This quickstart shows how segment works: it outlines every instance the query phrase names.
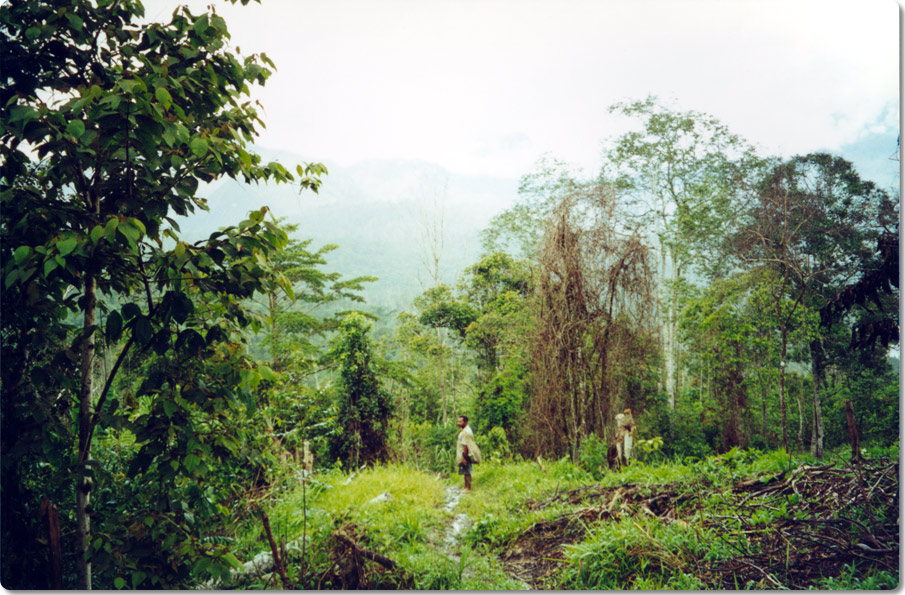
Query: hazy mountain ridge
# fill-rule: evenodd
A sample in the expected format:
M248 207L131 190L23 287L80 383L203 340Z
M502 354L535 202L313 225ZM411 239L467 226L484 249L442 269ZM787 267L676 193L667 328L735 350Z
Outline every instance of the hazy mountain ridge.
M300 195L296 186L268 184L253 185L227 179L200 192L208 198L210 211L179 219L186 239L196 242L221 227L238 224L251 211L267 204L276 216L299 225L298 239L313 238L315 246L338 243L339 247L329 255L326 270L339 272L346 278L369 274L380 278L365 291L369 304L397 310L409 307L412 299L433 282L423 261L429 249L423 236L426 226L434 226L442 216L444 235L440 261L440 281L454 284L464 268L480 258L479 235L495 214L512 205L517 197L518 179L468 175L452 172L436 164L418 160L376 159L345 166L325 161L329 171L318 194L306 191ZM897 136L888 133L868 135L836 152L852 162L864 178L874 180L882 189L898 185ZM291 168L297 163L317 161L285 151L252 147L266 162L276 160Z
M267 205L277 217L285 217L287 222L299 224L298 239L313 238L315 246L338 244L338 248L327 256L326 270L339 272L346 278L364 275L376 276L380 280L369 285L366 295L369 304L396 309L408 307L412 299L433 282L421 259L430 250L423 235L426 226L435 228L442 218L443 242L439 266L441 282L454 283L464 268L480 257L479 233L496 213L512 205L517 195L518 180L457 174L430 162L398 160L366 160L346 168L326 162L329 171L318 194L307 191L300 194L295 186L270 184L254 185L228 180L206 189L210 211L179 219L184 237L191 241L200 240L219 228L237 224L252 210ZM266 161L277 159L287 167L306 160L295 155L255 148Z

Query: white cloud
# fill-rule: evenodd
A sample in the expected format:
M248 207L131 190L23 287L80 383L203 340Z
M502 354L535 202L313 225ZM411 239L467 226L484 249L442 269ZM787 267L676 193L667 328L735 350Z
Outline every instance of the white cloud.
M455 170L516 176L528 171L542 151L590 167L597 161L600 140L620 132L619 121L606 112L613 102L655 94L674 99L681 108L711 113L767 151L788 153L849 143L877 124L898 128L898 5L888 0L418 0L263 0L262 5L216 5L244 53L265 51L277 64L279 70L258 95L265 107L267 127L259 143L344 163L371 157L408 157L434 161ZM169 0L146 0L149 17L166 18L175 3ZM209 1L189 2L198 11Z

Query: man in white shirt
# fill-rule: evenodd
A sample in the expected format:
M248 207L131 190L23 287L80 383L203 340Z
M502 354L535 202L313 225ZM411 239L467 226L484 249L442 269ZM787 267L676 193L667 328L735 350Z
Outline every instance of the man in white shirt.
M468 425L468 417L462 414L458 419L457 425L460 429L457 439L456 450L456 462L458 466L458 473L464 476L464 486L466 490L471 491L471 485L472 463L476 464L480 463L480 452L475 442L472 430Z

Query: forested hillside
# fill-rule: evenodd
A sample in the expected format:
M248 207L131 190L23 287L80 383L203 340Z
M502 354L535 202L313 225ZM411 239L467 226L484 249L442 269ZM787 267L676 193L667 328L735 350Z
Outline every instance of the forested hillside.
M0 6L4 76L0 93L0 261L2 344L0 386L0 581L8 589L357 588L460 589L871 589L899 585L899 191L870 181L847 159L824 151L784 157L765 154L708 113L676 109L651 95L609 107L633 125L628 131L603 140L598 171L584 173L548 154L519 179L461 175L423 162L377 160L344 167L268 152L253 145L263 123L249 90L268 81L275 67L264 54L244 55L230 45L227 22L216 13L178 8L166 22L145 22L140 2L19 0Z
M318 194L300 194L296 188L274 184L252 185L227 180L206 194L210 211L180 220L187 239L197 240L246 216L249 210L266 204L275 215L299 225L297 236L310 239L317 245L336 244L337 248L329 254L330 267L347 275L366 275L378 277L376 281L366 286L362 294L371 306L398 312L410 306L413 298L434 283L431 250L437 250L437 273L443 282L453 283L465 267L480 256L480 232L495 214L514 203L517 195L518 180L460 175L428 163L388 160L359 163L348 168L327 163L330 172ZM300 158L280 152L261 150L262 155L299 162Z

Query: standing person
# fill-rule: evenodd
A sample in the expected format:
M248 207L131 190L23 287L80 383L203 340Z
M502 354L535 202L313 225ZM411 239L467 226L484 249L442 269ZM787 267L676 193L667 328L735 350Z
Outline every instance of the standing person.
M633 436L636 426L630 409L626 408L623 413L616 415L616 423L617 427L616 434L616 446L620 464L627 464L631 458L633 442Z
M476 464L480 463L480 452L475 442L473 433L471 429L468 425L468 417L462 414L458 419L457 425L460 429L457 439L456 450L456 459L459 474L464 476L464 486L466 490L471 491L471 485L472 463Z

